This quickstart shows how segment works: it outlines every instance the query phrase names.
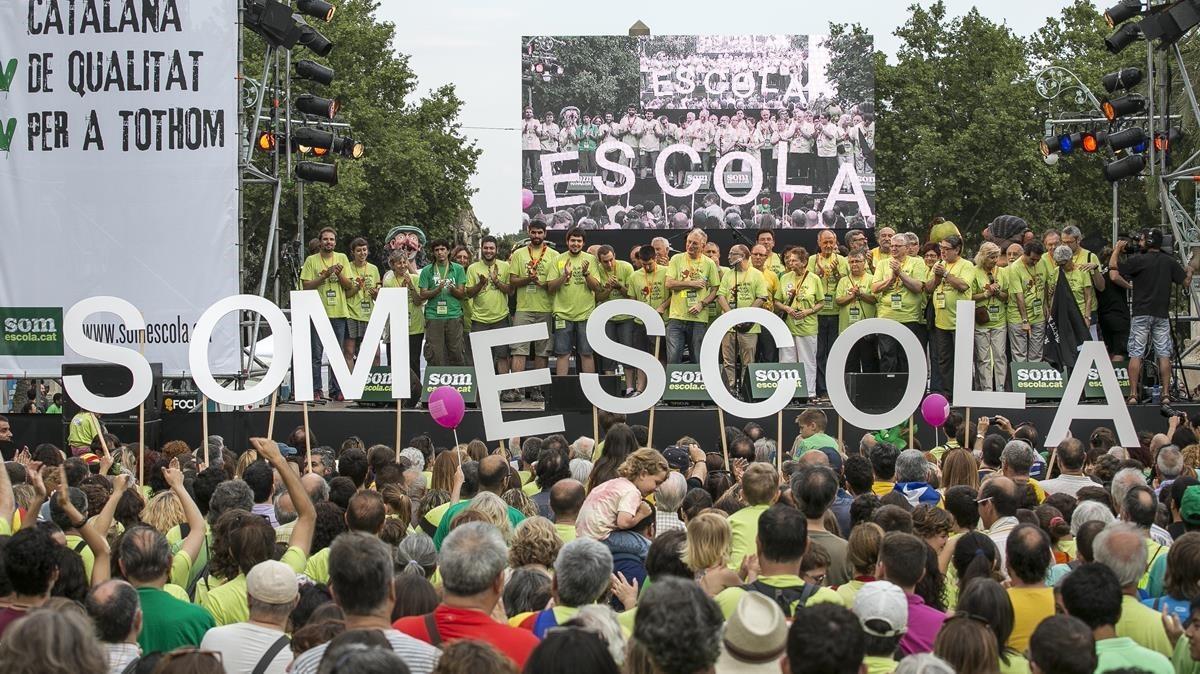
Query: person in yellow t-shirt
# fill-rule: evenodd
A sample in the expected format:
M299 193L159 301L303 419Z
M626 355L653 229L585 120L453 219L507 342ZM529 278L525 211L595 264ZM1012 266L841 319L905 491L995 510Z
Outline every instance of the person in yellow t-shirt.
M346 271L352 283L352 287L347 290L347 331L343 346L343 354L349 364L353 365L361 341L365 336L367 327L381 284L380 272L375 265L367 261L369 253L369 244L365 238L359 237L353 239L350 246L353 259ZM373 364L378 364L378 351L373 357Z
M1022 255L1009 264L1006 277L1009 296L1007 317L1008 321L1008 336L1013 362L1032 362L1041 361L1043 356L1041 346L1044 340L1045 324L1044 305L1047 281L1041 261L1045 252L1040 242L1032 241L1024 246Z
M480 332L509 326L509 296L512 292L512 287L509 283L510 269L508 262L497 259L497 239L489 235L482 238L480 245L481 260L467 266L467 283L464 289L471 308L471 331ZM508 345L493 347L492 352L497 374L504 374L509 372ZM500 395L501 402L514 402L519 400L519 394L513 390L506 390Z
M423 301L418 293L419 275L408 255L401 251L395 251L388 257L389 269L382 278L381 286L387 288L406 288L408 305L408 350L409 367L413 375L412 381L417 382L421 380L420 362L425 326ZM412 395L411 403L415 405L420 396ZM420 385L416 385L412 388L414 395ZM385 345L391 341L385 340Z
M1105 276L1097 256L1080 245L1082 233L1078 227L1071 225L1063 228L1061 236L1061 243L1071 249L1074 268L1086 275L1094 296L1103 291L1106 283ZM1097 304L1093 303L1091 307L1092 314L1085 316L1089 319L1089 327L1093 341L1098 338Z
M631 275L628 284L632 297L649 305L666 321L666 315L670 305L670 296L666 289L667 267L658 264L654 249L649 246L641 246L638 251L638 257L641 267ZM640 350L660 356L662 355L661 337L654 337L652 341L647 334L645 326L640 319L634 319L634 346ZM636 374L636 391L639 393L645 390L647 382L645 372L631 368Z
M597 305L609 301L625 299L634 299L630 280L634 272L633 266L628 262L618 259L613 248L608 244L598 246L595 254L597 259L597 271L600 287L596 294ZM608 338L624 346L635 347L635 322L631 315L618 315L609 320L605 325L605 331ZM625 367L625 395L633 395L636 389L636 372L633 368ZM599 369L605 374L611 375L616 373L618 361L604 356Z
M723 278L717 300L723 312L749 307L762 308L769 296L763 273L750 265L748 247L740 244L732 247L729 252L730 269ZM737 326L723 337L721 351L726 383L731 390L736 390L738 363L743 368L754 361L755 352L761 327L760 323L745 323Z
M686 237L686 252L673 256L668 266L666 288L672 294L667 327L667 363L682 363L685 343L690 347L692 359L698 359L701 345L708 325L707 306L715 300L720 285L718 267L711 259L703 255L703 249L708 240L704 230L694 229Z
M1006 316L1008 295L1005 276L997 266L1001 252L999 246L990 242L984 242L975 258L976 268L971 287L972 298L988 310L988 321L981 325L977 323L975 329L975 351L974 355L975 382L981 391L1003 391L1005 386L1007 366L1007 325Z
M553 348L554 300L546 288L547 276L558 255L545 241L546 226L540 219L530 220L527 229L529 243L513 252L509 259L510 283L516 296L516 311L513 317L513 326L547 324L548 338L510 345L511 371L524 372L527 359L532 358L535 369L545 368ZM532 387L527 391L529 400L536 402L545 402L540 387Z
M839 334L858 321L875 317L877 298L871 291L872 279L866 268L866 255L860 250L854 250L847 257L849 274L841 278L834 292L834 298L839 310ZM876 340L873 336L861 340L853 346L847 359L847 372L875 372L878 368L878 359L876 349Z
M751 265L762 273L767 287L769 297L764 306L768 311L774 311L774 298L778 290L780 277L786 272L786 268L782 271L776 272L769 263L770 259L767 247L762 244L757 244L750 248L751 253L750 257ZM758 362L777 362L779 358L779 350L772 339L759 340L756 352L756 358Z
M763 228L759 230L756 240L756 244L763 246L766 252L765 269L769 270L778 277L787 272L785 264L780 255L774 251L776 243L773 230L769 228Z
M317 290L339 344L345 341L347 333L347 293L355 286L348 276L350 263L346 255L335 251L337 238L336 229L325 227L319 231L319 252L305 258L300 274L302 290ZM323 344L313 333L311 365L315 398L319 400L321 395ZM335 400L343 398L336 379L331 376L329 396Z
M885 267L890 263L891 253L891 241L896 232L893 228L887 226L877 229L876 236L879 245L870 251L871 258L869 266L872 270L872 274Z
M934 310L933 350L937 355L937 364L943 394L949 394L952 389L954 374L954 335L958 320L957 301L970 299L970 286L974 273L974 265L960 256L963 242L959 235L949 235L939 243L941 260L933 265L931 272L932 303ZM972 316L965 319L973 320Z
M891 260L885 265L878 268L873 279L872 291L880 300L877 306L877 316L897 321L913 333L924 348L927 338L922 309L927 286L926 266L920 257L910 256L907 240L901 245L898 240L903 234L897 234L892 238ZM884 372L906 372L908 368L907 358L898 341L889 335L879 335L880 369Z
M775 311L784 317L785 322L793 336L793 346L781 349L780 362L801 364L804 368L806 397L814 396L816 391L817 363L816 356L818 327L816 317L823 306L825 290L821 279L809 269L807 249L798 246L786 250L785 260L791 270L783 276L776 294Z
M839 333L840 307L834 300L836 289L841 280L849 274L849 269L846 259L838 253L838 243L836 234L831 230L825 229L818 234L817 240L819 252L811 257L809 263L812 271L820 277L825 291L822 308L818 313L817 378L816 396L823 398L827 396L825 384L825 368L829 352Z
M584 250L585 241L584 230L575 227L566 234L567 252L557 257L547 273L546 288L554 298L554 349L556 357L555 369L558 376L569 374L570 357L573 351L577 358L577 372L595 373L594 355L585 333L587 318L596 307L596 293L600 288L597 260Z

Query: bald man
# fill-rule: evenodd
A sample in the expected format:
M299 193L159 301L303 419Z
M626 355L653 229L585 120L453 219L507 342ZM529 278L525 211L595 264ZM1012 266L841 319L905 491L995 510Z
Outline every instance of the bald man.
M818 313L817 370L816 393L819 398L827 398L826 377L826 366L830 350L839 333L839 316L841 308L834 300L834 293L841 279L849 275L848 260L838 252L838 243L836 234L831 229L824 229L819 232L817 239L819 252L809 258L809 271L821 278L825 291L822 309Z
M521 485L508 485L509 467L505 459L497 454L492 454L479 461L478 492L490 492L499 496L505 492L510 486L519 489ZM460 501L447 509L440 522L434 536L434 545L440 549L441 543L449 532L450 525L457 514L466 509L472 502L468 499ZM507 509L510 523L514 529L525 518L523 513L509 505Z
M550 505L554 515L554 522L557 533L564 544L576 538L576 519L586 496L584 485L575 479L561 479L551 487L550 498Z
M124 580L114 579L105 582L92 589L86 600L86 609L96 628L97 635L101 640L110 672L123 672L130 664L141 656L141 649L138 643L138 637L142 628L142 614L138 592L133 586Z

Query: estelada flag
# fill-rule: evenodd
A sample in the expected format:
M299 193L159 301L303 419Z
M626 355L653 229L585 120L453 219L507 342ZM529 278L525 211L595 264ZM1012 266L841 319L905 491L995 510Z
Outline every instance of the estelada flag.
M1046 318L1045 340L1043 348L1043 359L1057 369L1073 368L1083 343L1090 340L1090 334L1065 276L1065 270L1060 267L1056 284L1051 300L1051 306Z

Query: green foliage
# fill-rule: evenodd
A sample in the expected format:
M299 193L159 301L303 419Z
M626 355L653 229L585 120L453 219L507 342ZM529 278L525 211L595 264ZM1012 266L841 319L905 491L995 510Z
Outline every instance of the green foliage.
M403 223L422 227L429 236L450 236L473 191L469 184L480 151L463 137L458 119L462 104L452 85L440 87L414 103L407 100L418 84L406 56L395 52L395 25L375 19L378 0L343 0L332 23L309 22L335 44L327 60L296 46L291 58L326 62L337 74L328 87L294 77L292 83L292 97L307 92L337 99L343 106L337 121L350 124L350 131L338 130L366 144L366 154L361 160L337 159L339 185L307 184L304 189L305 238L311 238L321 226L337 227L343 249L354 236L366 236L376 247L390 228ZM248 185L245 194L246 241L243 251L248 289L256 285L264 253L273 195L270 186ZM279 218L283 240L291 240L297 231L296 183L293 175L286 175ZM258 36L245 30L245 73L258 78L263 60L264 44ZM323 161L310 156L292 155L293 160ZM257 152L256 162L263 167L269 159Z
M552 51L564 69L564 77L553 77L547 83L536 77L526 85L524 103L529 104L531 94L533 108L539 119L547 111L557 114L566 106L577 106L583 115L610 112L617 117L623 116L625 106L632 104L640 108L640 77L636 39L623 36L588 36L561 38L562 44Z
M1025 218L1035 230L1075 223L1087 233L1107 235L1111 228L1112 187L1101 177L1102 164L1112 157L1076 154L1048 167L1036 149L1049 115L1089 111L1090 103L1076 107L1073 97L1059 98L1051 106L1037 94L1033 77L1046 66L1060 65L1078 74L1085 84L1101 96L1100 76L1123 66L1138 65L1136 54L1108 55L1102 40L1110 32L1093 3L1078 0L1026 40L973 10L959 17L949 17L944 2L911 6L908 21L895 31L902 43L892 64L880 53L875 53L879 198L878 224L923 231L936 215L955 221L970 241L997 215L1014 214ZM1119 182L1123 230L1156 220L1157 204L1153 203L1143 180ZM834 26L830 34L845 39L859 29L855 26Z
M836 86L839 100L845 104L854 105L870 100L874 91L873 44L873 37L858 24L833 24L824 45L830 50L830 61L827 65L825 73L830 82Z

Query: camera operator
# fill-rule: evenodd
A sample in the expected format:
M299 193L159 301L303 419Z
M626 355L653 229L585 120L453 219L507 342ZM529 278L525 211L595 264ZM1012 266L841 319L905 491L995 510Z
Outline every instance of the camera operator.
M1140 380L1142 361L1146 354L1148 340L1152 340L1153 349L1158 360L1160 379L1163 385L1162 403L1169 403L1172 346L1169 317L1172 284L1188 285L1191 279L1191 271L1185 271L1182 265L1170 255L1162 251L1163 235L1159 230L1149 229L1142 236L1143 251L1139 253L1132 252L1123 261L1119 260L1121 253L1128 249L1130 241L1124 239L1117 241L1109 261L1110 268L1115 268L1132 284L1132 320L1129 341L1129 368L1130 390L1129 404L1136 404L1139 399Z

